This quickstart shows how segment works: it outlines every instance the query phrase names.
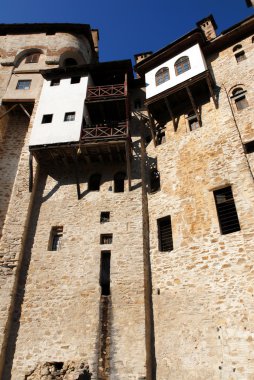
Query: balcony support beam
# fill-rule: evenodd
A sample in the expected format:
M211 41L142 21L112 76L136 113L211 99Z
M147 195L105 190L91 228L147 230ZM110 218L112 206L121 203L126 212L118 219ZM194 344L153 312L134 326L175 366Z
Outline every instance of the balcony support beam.
M151 132L154 145L155 148L156 146L155 132L156 128L155 125L154 120L151 114L148 105L147 108L148 113L150 128Z
M176 133L177 128L174 115L171 108L169 101L167 97L164 98L165 102L167 108L173 123L174 130Z
M30 151L29 158L29 192L31 193L33 189L33 156L31 152Z
M218 108L218 101L216 97L212 86L211 81L209 77L206 77L206 81L209 89L210 94L212 98L216 109Z
M197 108L193 97L191 91L189 87L187 85L186 89L190 100L192 105L193 110L197 118L199 126L200 127L202 126L200 114Z

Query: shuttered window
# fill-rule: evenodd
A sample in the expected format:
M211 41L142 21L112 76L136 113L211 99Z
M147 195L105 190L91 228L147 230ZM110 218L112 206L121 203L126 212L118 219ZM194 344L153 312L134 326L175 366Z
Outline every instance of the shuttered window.
M173 240L172 233L171 218L172 217L168 216L157 220L158 228L158 237L159 247L159 251L169 251L173 250Z
M214 194L217 211L220 226L222 234L226 234L238 231L240 230L240 226L233 196L231 186L214 191Z

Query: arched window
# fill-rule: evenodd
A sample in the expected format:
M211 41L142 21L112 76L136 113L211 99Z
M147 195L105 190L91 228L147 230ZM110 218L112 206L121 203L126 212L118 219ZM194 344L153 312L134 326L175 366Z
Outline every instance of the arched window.
M89 191L99 191L100 189L101 175L96 173L97 174L92 174L89 179L89 185L88 187Z
M114 192L124 192L124 182L126 175L124 172L117 172L114 176Z
M151 169L150 174L150 190L151 192L155 192L159 190L160 188L160 172L156 169L158 168L153 168L155 169Z
M169 80L170 78L169 73L169 69L166 67L164 67L160 69L156 72L155 77L156 86L157 86Z
M177 76L185 72L186 71L190 70L191 66L190 65L190 61L188 56L184 56L180 58L175 62L175 72Z
M78 64L76 60L73 58L66 58L64 61L63 65L64 65L65 67L74 66Z
M237 62L240 62L246 59L245 51L242 49L242 45L240 44L236 44L238 45L234 46L233 51L235 53L235 57Z
M237 52L235 51L242 49L242 45L240 44L239 44L235 46L234 45L233 52Z
M237 110L241 110L247 107L248 107L248 102L246 97L246 93L247 91L240 87L237 87L239 88L235 88L232 92L232 96L230 97L234 100Z
M25 64L32 63L38 63L40 55L40 53L34 53L27 55L25 59Z

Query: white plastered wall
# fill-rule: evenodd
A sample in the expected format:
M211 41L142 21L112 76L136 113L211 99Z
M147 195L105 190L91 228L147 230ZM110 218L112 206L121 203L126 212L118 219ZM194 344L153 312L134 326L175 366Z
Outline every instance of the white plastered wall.
M60 85L56 86L50 86L51 80L44 80L43 86L32 130L29 146L70 142L75 142L79 141L83 118L84 113L86 113L86 107L84 107L84 103L87 91L88 84L92 84L90 75L81 77L80 83L71 84L71 78L65 78L60 80ZM64 121L64 117L66 112L75 112L75 121ZM51 123L42 124L42 117L47 114L53 114L53 118Z
M184 81L198 74L199 74L207 69L206 63L199 45L198 43L190 48L182 52L173 58L170 59L145 74L146 86L146 97L147 99L164 91L175 86ZM187 71L180 75L176 76L175 71L174 65L177 60L183 56L187 56L189 57L191 69ZM157 86L155 82L155 75L159 69L165 67L169 67L170 78L169 80Z

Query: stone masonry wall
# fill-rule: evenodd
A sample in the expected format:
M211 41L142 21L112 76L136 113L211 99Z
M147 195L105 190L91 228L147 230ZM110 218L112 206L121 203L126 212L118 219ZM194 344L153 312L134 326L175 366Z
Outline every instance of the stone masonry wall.
M253 108L253 45L250 37L242 42L247 59L237 64L231 47L211 59L211 65L219 91L219 108L216 110L212 101L202 106L202 128L190 132L184 114L180 119L177 132L173 132L172 122L168 123L165 143L154 148L152 142L148 146L147 153L151 161L156 159L161 178L161 189L156 193L148 195L150 222L150 245L153 285L153 294L157 375L158 380L237 379L248 380L253 379L254 369L254 312L253 303L254 291L253 284L254 206L254 184L247 160L253 163L251 155L245 156L239 132L243 142L254 139ZM241 231L221 236L213 194L214 190L231 184L241 228ZM174 250L170 252L158 252L157 219L171 214ZM232 87L239 84L246 89L249 107L237 112L232 102L237 128L231 110L225 88L229 94Z

